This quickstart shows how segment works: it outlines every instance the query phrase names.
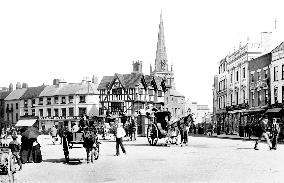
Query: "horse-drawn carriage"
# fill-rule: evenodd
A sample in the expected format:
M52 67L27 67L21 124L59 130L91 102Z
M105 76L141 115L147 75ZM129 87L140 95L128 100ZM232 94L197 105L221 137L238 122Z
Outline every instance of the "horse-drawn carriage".
M193 121L191 114L180 119L175 121L171 121L171 113L168 111L156 111L158 112L154 112L154 116L153 117L148 125L147 132L147 138L150 145L156 145L158 141L158 139L166 138L167 137L170 142L173 143L177 143L177 138L180 133L184 133L180 131L182 131L190 126L189 122L190 123L194 122Z
M95 126L88 124L90 125L84 127L80 127L80 131L75 132L70 129L65 128L63 133L63 137L62 141L64 154L66 162L69 162L69 151L73 148L75 144L84 145L82 146L86 149L87 157L87 162L89 162L89 157L91 161L92 162L100 157L99 156L99 146L100 142L98 140L98 132ZM89 121L86 122L89 123Z

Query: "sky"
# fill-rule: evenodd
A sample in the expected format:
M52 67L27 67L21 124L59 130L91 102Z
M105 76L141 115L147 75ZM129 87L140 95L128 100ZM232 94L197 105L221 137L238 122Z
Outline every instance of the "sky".
M283 10L281 1L240 0L236 1L201 0L195 1L179 0L175 1L167 0L133 0L75 1L71 0L25 1L0 1L0 86L8 87L11 82L15 86L17 82L26 82L30 86L37 86L42 84L51 85L53 79L60 78L72 83L79 82L85 77L98 76L99 80L104 76L111 76L115 73L125 74L132 72L132 62L139 60L143 62L143 74L150 74L150 64L154 65L160 17L161 10L163 15L166 50L169 64L173 64L176 87L179 92L183 94L190 100L213 108L213 94L212 90L214 78L218 71L218 62L235 49L246 43L248 36L250 41L258 42L260 38L260 32L273 31L275 27L275 18L277 30L281 30L284 24Z

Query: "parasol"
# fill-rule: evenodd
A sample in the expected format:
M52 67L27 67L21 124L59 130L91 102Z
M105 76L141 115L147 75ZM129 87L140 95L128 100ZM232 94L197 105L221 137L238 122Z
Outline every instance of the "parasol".
M29 139L33 138L37 138L40 134L40 133L37 128L33 127L29 127L27 130L22 133L22 137L23 136Z

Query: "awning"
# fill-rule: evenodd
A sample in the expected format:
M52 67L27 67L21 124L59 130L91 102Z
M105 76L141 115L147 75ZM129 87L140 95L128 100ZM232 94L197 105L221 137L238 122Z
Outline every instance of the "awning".
M32 126L36 121L36 119L27 119L23 120L19 120L15 126Z
M283 109L281 108L271 108L273 109L269 109L265 112L268 113L277 113L281 111Z

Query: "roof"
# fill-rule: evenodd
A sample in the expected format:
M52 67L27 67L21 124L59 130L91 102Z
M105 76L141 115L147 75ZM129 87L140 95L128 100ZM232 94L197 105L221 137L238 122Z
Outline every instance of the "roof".
M183 95L176 90L175 89L171 89L169 90L168 91L169 95L174 96L184 97L184 95Z
M270 108L272 109L268 109L265 113L277 113L281 111L283 109L281 108Z
M115 74L121 83L124 88L135 88L141 81L141 79L143 75L142 73L138 73L124 74L116 74L118 73Z
M103 77L98 87L98 90L105 89L107 89L109 85L113 79L114 76L103 76Z
M272 50L271 53L273 53L277 52L281 50L284 50L284 42L282 42L282 43Z
M6 91L4 92L0 92L0 100L2 100L6 98L11 92L10 91Z
M55 96L70 95L74 95L93 94L98 94L97 90L97 86L93 83L85 82L87 83L72 83L66 84L60 87L56 85L46 86L42 92L40 93L39 97L50 96Z
M44 85L36 87L28 87L26 91L20 98L21 99L29 99L38 97L42 91L43 91L46 86Z
M21 96L26 92L27 88L20 88L22 89L17 89L12 91L5 99L6 100L16 100L20 99Z

